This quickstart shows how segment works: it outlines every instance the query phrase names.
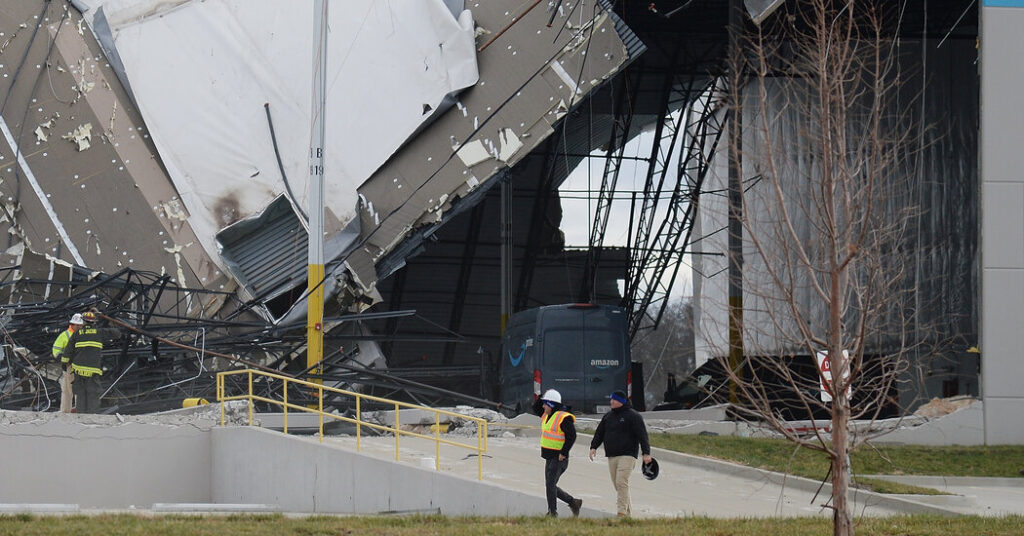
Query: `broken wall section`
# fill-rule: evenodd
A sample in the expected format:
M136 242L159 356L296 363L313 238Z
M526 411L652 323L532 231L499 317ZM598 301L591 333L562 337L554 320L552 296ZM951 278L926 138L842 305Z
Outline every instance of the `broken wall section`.
M552 14L538 8L524 15L518 2L506 1L467 4L477 22L480 80L473 89L460 96L456 106L405 147L359 188L361 229L360 247L347 257L346 264L362 292L373 288L377 279L388 274L376 272L378 262L421 227L439 224L455 203L518 162L553 132L553 126L583 97L604 83L633 59L620 32L614 14L605 11L600 4L568 2L560 6L550 27L547 23ZM506 31L491 43L486 43L507 27Z

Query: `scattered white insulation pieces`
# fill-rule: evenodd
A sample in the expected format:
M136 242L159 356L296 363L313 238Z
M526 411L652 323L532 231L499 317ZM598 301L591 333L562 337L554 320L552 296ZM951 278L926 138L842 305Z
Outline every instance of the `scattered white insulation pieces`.
M90 148L92 123L87 123L79 126L76 129L61 137L78 145L76 149L80 152L84 151Z
M564 100L560 100L556 107L551 111L556 115L556 119L560 119L568 113L568 106Z
M480 183L478 178L472 175L465 181L470 192L471 191L478 187Z
M475 140L465 144L457 153L460 158L467 167L471 167L484 161L489 160L492 156L487 150L481 140Z
M504 128L499 131L499 135L501 147L497 158L501 161L506 162L520 150L524 146L520 140L512 130L508 128Z
M183 222L187 220L188 216L180 200L176 199L172 199L172 200L158 204L159 208L163 210L164 215L169 219L176 219Z
M379 213L374 209L372 202L368 201L364 194L360 193L359 197L361 200L364 207L369 215L374 219L375 225L379 225L380 223Z
M181 245L176 245L171 248L164 248L165 251L174 255L174 259L177 267L177 283L184 285L186 280L181 261L181 251L186 248L192 246L191 242L183 246ZM190 298L188 308L191 309L191 300Z
M550 65L551 70L568 86L574 95L581 94L582 92L573 78L565 69L560 61L552 61Z

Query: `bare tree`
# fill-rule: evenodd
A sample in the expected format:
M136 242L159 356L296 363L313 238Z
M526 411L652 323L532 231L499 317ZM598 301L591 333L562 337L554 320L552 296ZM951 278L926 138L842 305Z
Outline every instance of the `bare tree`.
M821 451L830 457L834 535L853 535L849 452L871 436L850 427L853 420L874 422L891 403L912 342L906 334L910 319L908 272L904 267L905 230L917 211L904 180L911 170L918 133L899 101L900 76L893 24L881 10L884 2L802 0L786 4L787 11L745 36L742 59L733 58L734 81L731 88L732 114L742 117L742 223L744 257L742 318L733 318L742 335L744 361L741 367L720 356L746 412L801 446ZM815 426L811 435L798 432L788 422L794 415L829 416L827 430ZM821 367L813 356L824 356Z
M631 347L632 360L644 363L646 406L650 410L657 402L662 400L667 387L669 374L681 379L693 371L695 367L693 309L692 300L688 298L676 298L669 303L657 329L644 332L633 340Z

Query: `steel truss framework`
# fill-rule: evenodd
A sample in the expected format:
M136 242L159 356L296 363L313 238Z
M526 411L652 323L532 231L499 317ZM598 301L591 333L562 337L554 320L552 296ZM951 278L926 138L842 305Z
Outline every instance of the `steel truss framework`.
M683 128L684 152L679 159L675 183L657 231L650 234L653 217L648 218L648 224L637 227L641 233L633 243L633 262L624 302L632 304L630 331L631 339L641 330L656 329L669 301L669 296L689 246L698 207L698 201L713 158L723 134L727 113L722 113L718 102L721 79L716 78L699 89L696 98L691 105L680 111L672 133L673 145L679 133L679 126ZM651 203L644 203L643 213L655 215L667 167L662 167L658 190L649 193L645 184L645 200L652 199ZM694 87L692 78L686 94L691 95Z
M59 405L61 367L51 355L52 344L73 313L96 309L113 336L104 349L103 412L145 413L181 407L183 398L216 399L215 373L240 368L258 368L301 379L319 379L342 388L358 385L373 392L435 404L457 402L494 406L490 402L433 387L402 377L400 372L370 370L355 360L360 347L350 341L366 338L338 328L325 334L328 344L335 343L336 349L326 357L323 375L296 368L305 352L304 324L292 326L269 324L256 312L257 302L241 303L233 293L180 287L168 276L126 269L114 274L93 274L77 268L64 280L20 277L20 265L0 271L0 291L10 302L0 307L0 326L4 332L0 364L0 409L55 410ZM398 321L416 316L415 310L343 316L327 320L339 328L350 322ZM394 330L377 338L416 338L430 340L460 340L436 330L402 331ZM281 383L259 379L254 388L264 394L280 394ZM311 394L298 389L288 397L296 403L315 403ZM333 398L324 401L327 409L347 410L350 401ZM228 383L229 393L242 391L241 376L232 376Z
M669 296L688 248L702 186L710 168L710 163L722 136L725 117L720 111L720 78L712 75L722 50L718 42L698 48L664 50L662 55L668 59L669 68L647 73L642 65L622 77L628 81L616 102L601 187L597 194L584 282L579 294L580 301L592 300L590 287L600 266L600 257L627 141L637 129L632 129L639 88L652 82L660 84L655 102L658 108L653 130L653 140L649 156L638 162L646 170L643 192L634 192L630 206L629 231L630 264L628 277L620 305L630 311L630 338L635 337L638 332L657 328L669 300Z

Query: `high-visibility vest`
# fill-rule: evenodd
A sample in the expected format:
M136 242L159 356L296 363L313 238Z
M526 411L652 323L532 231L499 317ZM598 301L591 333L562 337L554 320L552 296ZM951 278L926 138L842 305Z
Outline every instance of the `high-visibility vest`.
M546 449L561 450L565 442L565 436L561 429L561 425L564 420L568 418L574 421L575 417L571 413L563 411L556 411L551 414L547 420L542 422L541 447Z
M55 358L60 358L62 363L68 363L68 358L65 352L66 347L69 340L75 329L69 328L59 334L52 347L52 356Z

